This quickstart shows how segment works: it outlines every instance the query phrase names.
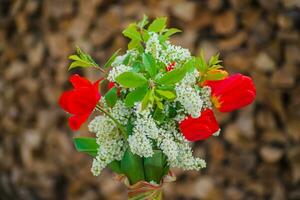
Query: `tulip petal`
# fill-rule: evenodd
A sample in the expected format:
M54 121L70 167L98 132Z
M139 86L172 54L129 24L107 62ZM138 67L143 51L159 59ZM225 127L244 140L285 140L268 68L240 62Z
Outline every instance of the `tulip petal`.
M179 128L181 132L185 137L187 140L191 141L195 141L202 140L206 139L219 130L219 126L211 109L205 109L207 110L201 112L201 116L198 118L193 118L190 116L179 124Z
M91 87L92 85L92 83L88 80L84 78L77 74L75 74L71 76L69 80L72 84L75 89L77 88L84 87Z
M256 94L256 90L253 82L251 78L247 76L240 74L235 74L230 76L223 80L217 81L208 81L204 84L210 86L212 95L212 99L216 99L219 101L213 101L217 109L221 112L230 112L248 105L255 99Z
M70 113L71 110L69 108L69 103L71 99L74 92L75 91L70 90L72 91L67 91L62 94L59 99L59 105L66 111Z
M69 124L71 129L74 130L78 130L82 124L86 121L90 114L89 112L88 114L80 115L75 115L70 117L69 120Z

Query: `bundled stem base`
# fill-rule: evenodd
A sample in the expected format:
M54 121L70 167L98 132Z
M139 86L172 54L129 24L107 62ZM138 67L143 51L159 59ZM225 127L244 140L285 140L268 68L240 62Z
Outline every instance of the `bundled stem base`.
M163 177L160 184L151 183L144 181L140 181L132 185L130 185L130 183L127 177L123 175L118 175L116 176L116 180L123 182L126 186L128 190L128 199L131 200L162 200L163 194L162 196L163 189L162 191L164 183L169 183L175 181L176 179L175 175L170 171L167 175Z

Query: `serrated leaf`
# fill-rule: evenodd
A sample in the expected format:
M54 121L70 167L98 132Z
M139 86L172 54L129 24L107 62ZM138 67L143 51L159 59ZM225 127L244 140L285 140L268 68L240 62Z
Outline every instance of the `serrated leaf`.
M78 138L73 138L73 142L75 147L78 152L81 152L86 153L94 157L97 155L98 150L99 146L96 142L96 140L95 138L83 137L76 137Z
M143 159L137 155L132 153L129 148L125 151L125 152L123 157L121 161L121 169L123 173L127 176L129 180L131 185L136 183L140 181L145 179L144 172L143 163Z
M114 61L121 49L118 49L118 50L113 53L113 54L107 61L104 65L103 68L107 68L111 66L111 65Z
M174 91L166 90L155 90L155 92L165 99L168 100L174 100L176 97L176 93Z
M105 95L105 100L108 106L110 107L114 107L115 103L116 104L118 96L117 98L117 88L115 87L111 88Z
M157 18L149 25L148 30L149 31L155 32L159 32L163 30L165 28L167 19L166 17L159 17L161 18Z
M123 86L123 87L130 88L136 88L141 86L147 83L147 79L141 74L134 72L125 72L116 77L116 82Z
M148 90L148 87L140 87L138 88L137 88L133 91L128 94L125 99L125 105L129 107L132 107L136 101L137 102L138 102L142 100L146 94Z
M143 40L141 39L141 35L137 30L136 24L133 23L131 24L122 32L124 36L125 36L133 40L139 41Z
M151 77L154 77L156 75L157 71L155 60L151 54L144 53L143 55L142 53L142 61L146 71L148 72Z

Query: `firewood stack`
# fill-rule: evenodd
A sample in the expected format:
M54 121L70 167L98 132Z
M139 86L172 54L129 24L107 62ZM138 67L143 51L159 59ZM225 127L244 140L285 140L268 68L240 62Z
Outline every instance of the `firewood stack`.
M300 30L300 0L208 0L204 1L170 0L134 0L130 1L102 0L79 1L67 0L17 0L13 1L1 0L0 5L0 166L0 199L44 199L94 200L98 199L121 200L126 198L126 192L123 186L112 179L112 173L107 170L99 177L93 177L90 172L91 158L75 152L71 138L80 135L89 135L86 125L79 133L72 133L67 125L67 116L56 104L61 92L70 87L68 80L69 75L75 72L84 74L94 81L101 73L95 70L76 70L66 73L69 63L67 56L72 53L77 45L91 54L100 65L118 48L126 49L127 40L121 34L122 29L132 22L140 19L145 13L151 18L158 16L169 16L169 24L185 31L172 38L173 43L189 48L196 55L202 48L208 57L220 51L226 69L232 72L239 72L252 76L257 88L257 99L253 105L231 114L221 114L217 116L222 126L222 135L195 144L195 154L204 157L207 161L207 168L199 172L174 170L178 179L176 183L168 185L165 189L165 199L228 199L232 200L259 199L271 199L275 200L290 199L300 199Z

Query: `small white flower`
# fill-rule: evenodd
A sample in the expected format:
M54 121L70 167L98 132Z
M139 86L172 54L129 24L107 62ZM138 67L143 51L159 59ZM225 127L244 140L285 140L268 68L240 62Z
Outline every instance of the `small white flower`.
M115 82L115 78L121 74L132 69L131 68L130 66L125 66L127 65L120 64L120 65L113 67L109 72L107 79L112 82Z

